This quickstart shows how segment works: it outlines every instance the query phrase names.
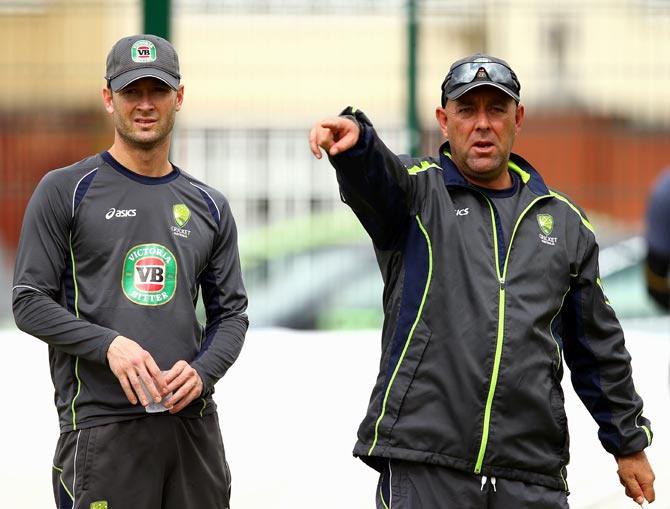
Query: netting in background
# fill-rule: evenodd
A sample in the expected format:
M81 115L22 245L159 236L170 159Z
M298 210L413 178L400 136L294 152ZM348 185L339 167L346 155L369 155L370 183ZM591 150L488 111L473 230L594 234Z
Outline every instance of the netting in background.
M309 155L305 136L313 122L353 104L366 111L393 150L406 151L407 55L406 0L291 0L173 0L172 39L179 51L186 94L173 147L174 163L222 190L229 197L241 232L246 236L265 226L342 209L332 171ZM670 44L670 5L658 0L601 0L597 2L508 0L456 1L418 0L417 95L424 151L434 152L440 141L433 114L439 99L439 86L452 60L481 49L503 57L513 65L522 82L522 98L527 107L527 121L515 148L543 172L548 182L574 198L603 224L623 225L625 231L639 229L649 186L660 170L670 163L670 67L665 63ZM66 165L109 146L113 134L100 100L105 56L115 39L141 31L141 2L132 0L110 3L99 0L0 1L0 72L3 82L0 93L0 245L10 266L26 201L40 177L50 169Z

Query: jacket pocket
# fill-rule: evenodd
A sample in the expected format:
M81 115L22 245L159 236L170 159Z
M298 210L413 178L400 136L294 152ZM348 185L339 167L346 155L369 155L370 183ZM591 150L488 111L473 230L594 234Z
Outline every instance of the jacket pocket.
M53 462L52 477L55 501L58 507L71 507L74 500L82 493L88 489L89 477L95 452L95 440L99 427L94 427L62 433L59 438Z
M432 332L421 319L416 328L407 340L397 361L389 365L388 369L386 389L382 403L380 427L380 433L389 437L400 415L404 400L414 380L427 346L432 336Z
M559 381L554 377L552 377L552 386L550 396L550 401L552 414L561 434L560 440L561 446L559 452L562 459L567 461L567 455L569 447L569 439L567 419L564 406L564 396L562 388Z
M99 425L94 427L83 429L78 432L80 434L77 446L77 453L75 458L76 468L76 473L75 488L79 494L88 491L90 476L95 467L96 457L96 443L99 429Z

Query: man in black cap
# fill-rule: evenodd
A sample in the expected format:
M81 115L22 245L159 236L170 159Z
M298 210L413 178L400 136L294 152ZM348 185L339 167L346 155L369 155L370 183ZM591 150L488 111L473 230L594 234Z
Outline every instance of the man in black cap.
M37 187L26 210L14 274L13 305L17 326L47 343L61 432L53 462L53 487L57 507L80 509L159 508L168 509L229 508L230 474L225 458L213 395L215 383L224 375L240 353L248 324L245 312L247 301L240 271L235 223L225 196L173 165L168 158L173 126L184 97L177 54L171 43L154 35L137 35L120 39L109 52L103 100L116 128L112 147L65 168L49 171ZM201 292L206 312L206 324L200 324L194 308Z
M339 117L317 122L310 134L311 150L318 159L325 149L337 174L342 200L351 207L371 237L385 284L381 364L366 416L359 429L354 454L381 473L375 499L379 509L449 509L454 508L543 509L567 507L568 430L561 385L564 358L571 369L573 386L599 425L599 437L605 449L615 457L626 494L639 503L654 500L653 473L643 451L653 440L649 422L642 414L642 401L635 391L622 330L602 290L598 272L598 250L593 228L582 211L564 196L548 188L537 171L527 161L510 151L525 118L518 77L504 60L477 53L453 63L442 85L441 104L435 115L446 141L436 157L396 156L383 145L366 115L348 106Z

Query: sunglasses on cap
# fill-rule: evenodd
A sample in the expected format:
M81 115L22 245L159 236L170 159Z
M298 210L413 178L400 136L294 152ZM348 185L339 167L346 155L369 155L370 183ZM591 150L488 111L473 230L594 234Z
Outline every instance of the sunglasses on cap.
M486 84L498 88L509 95L518 103L520 99L520 83L515 74L507 65L490 61L467 61L452 67L442 83L442 107L446 106L447 99L456 99L471 89Z

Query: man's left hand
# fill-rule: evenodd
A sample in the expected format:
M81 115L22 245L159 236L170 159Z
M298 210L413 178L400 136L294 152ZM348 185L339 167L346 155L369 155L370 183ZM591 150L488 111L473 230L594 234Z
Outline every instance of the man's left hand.
M197 371L184 360L179 360L165 375L165 382L167 385L168 391L173 393L171 397L167 400L166 405L170 413L174 414L180 411L201 395L203 387L203 383Z
M644 501L652 502L656 499L653 484L655 476L643 450L633 454L616 458L618 466L618 473L621 484L625 487L625 493L637 503L641 505Z

